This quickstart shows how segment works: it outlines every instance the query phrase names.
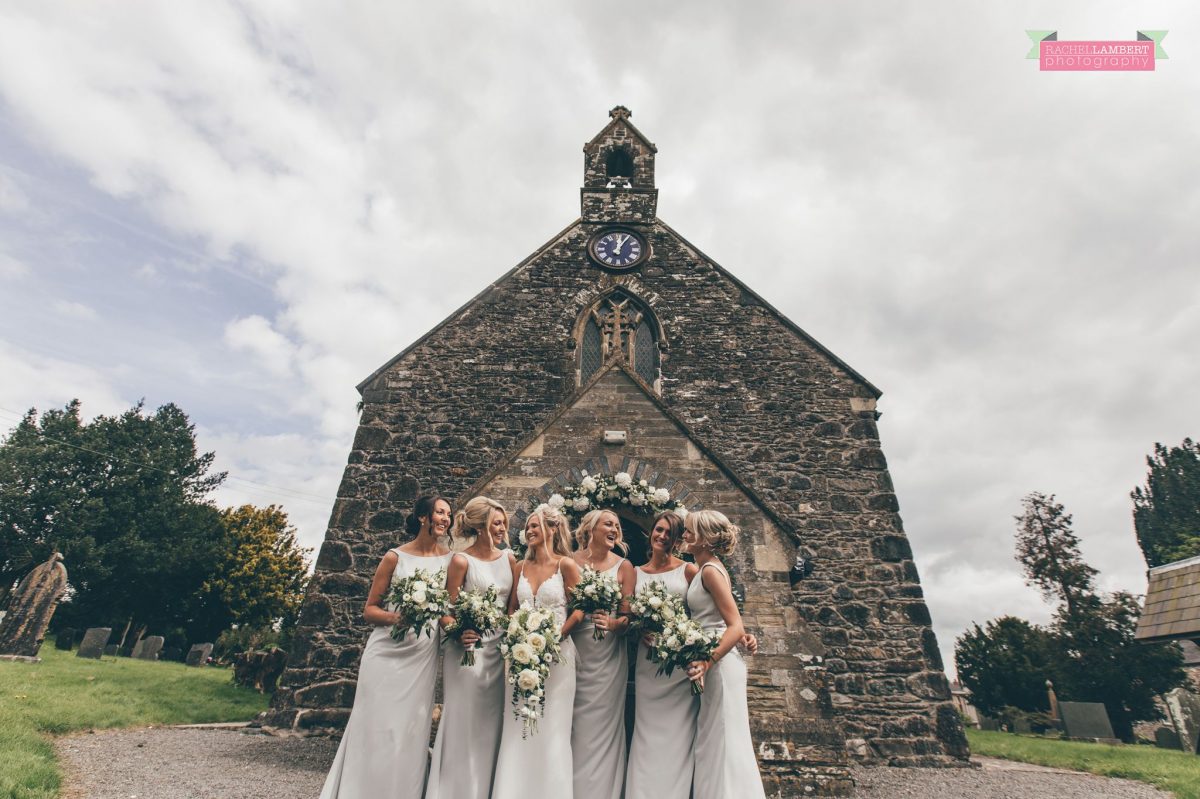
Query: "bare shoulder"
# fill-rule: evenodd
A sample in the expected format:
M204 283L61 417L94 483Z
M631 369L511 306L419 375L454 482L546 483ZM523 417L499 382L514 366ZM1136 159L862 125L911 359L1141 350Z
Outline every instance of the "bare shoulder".
M580 573L580 568L573 558L563 557L560 562L560 568L566 575L578 577Z
M729 579L723 565L716 561L711 561L700 568L703 583L705 587L711 591L722 589L728 591L730 584Z
M631 561L624 559L621 563L618 569L618 574L623 577L635 576L635 568Z

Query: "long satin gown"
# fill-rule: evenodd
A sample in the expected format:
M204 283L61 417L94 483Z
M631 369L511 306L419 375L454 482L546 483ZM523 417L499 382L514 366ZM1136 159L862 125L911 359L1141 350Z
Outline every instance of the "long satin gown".
M414 635L411 631L402 642L392 640L389 626L375 627L362 653L353 709L322 791L320 799L365 799L385 796L391 799L420 799L423 791L440 641L434 622L430 622L430 634ZM446 567L450 556L415 556L394 548L398 558L392 582L410 576L417 567L431 573Z
M443 709L434 747L424 799L488 799L491 793L504 716L509 710L504 662L498 647L501 631L497 630L484 636L481 647L474 650L475 664L471 666L461 666L464 649L456 640L444 645L443 666ZM468 562L462 591L483 591L492 585L505 603L511 591L512 575L510 555L505 551L493 561L484 561L461 552Z
M523 723L514 716L510 693L506 695L503 730L491 799L573 799L571 740L572 711L576 685L576 652L570 637L561 642L564 661L552 665L546 684L546 701L543 716L538 722L536 731L523 738ZM538 588L536 598L523 572L519 577L517 591L518 602L553 610L560 626L566 621L566 593L561 568Z
M628 675L626 638L623 634L609 632L599 641L593 639L594 626L590 615L571 633L579 656L571 738L573 758L574 794L577 799L620 799L625 777L626 757L625 704ZM602 573L616 579L624 559Z
M669 676L657 676L658 664L646 659L646 648L639 644L635 672L635 719L626 778L625 799L690 799L694 768L694 740L700 701L692 692L686 669L677 669ZM636 589L640 589L652 582L660 582L672 593L684 599L688 588L685 562L675 570L650 575L638 567L636 574Z
M744 660L735 646L706 673L697 722L693 787L693 799L766 799L762 783L750 730L747 700L747 672ZM722 634L726 625L713 599L703 584L702 577L705 568L717 569L728 582L728 573L716 563L707 563L690 583L686 597L690 615L707 630Z

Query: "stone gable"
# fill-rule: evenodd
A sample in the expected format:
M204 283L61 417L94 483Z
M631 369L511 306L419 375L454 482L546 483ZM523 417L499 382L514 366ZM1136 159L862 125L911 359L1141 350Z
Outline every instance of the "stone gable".
M575 468L598 453L593 429L574 440L556 432L558 450L546 450L548 430L562 431L563 420L597 413L601 396L628 406L627 425L674 426L675 433L633 435L624 455L685 476L685 463L732 486L722 490L679 476L707 504L747 519L770 519L771 532L752 520L756 547L772 547L771 569L752 547L739 554L738 573L746 587L748 616L752 597L769 597L754 631L767 640L752 675L759 697L786 686L828 697L837 717L821 724L841 724L847 752L857 758L899 764L950 764L966 758L966 745L945 677L879 437L875 387L659 219L628 226L644 237L650 256L630 272L614 273L594 266L584 248L607 221L574 223L362 383L363 410L290 659L267 722L299 730L336 728L348 712L344 681L353 681L366 629L360 618L370 576L384 551L402 540L403 517L420 492L437 491L459 503L482 485L516 509L555 465ZM642 382L622 369L609 371L586 393L578 385L581 317L616 289L635 298L656 323L660 379ZM756 716L761 747L769 730L790 730L790 718L818 718L786 702L788 712ZM809 637L827 652L821 676L806 675L798 642ZM782 563L800 554L812 572L791 584ZM540 434L544 451L528 475L506 472L523 463ZM668 467L690 446L706 457ZM813 745L807 756L816 764L837 760ZM567 466L569 450L581 459ZM775 652L779 640L792 650Z

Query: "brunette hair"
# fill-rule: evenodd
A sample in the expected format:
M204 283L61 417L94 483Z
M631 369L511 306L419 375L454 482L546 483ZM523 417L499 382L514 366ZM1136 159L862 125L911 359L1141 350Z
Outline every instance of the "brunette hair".
M614 549L618 549L622 553L626 552L628 548L624 541L619 515L609 509L595 509L584 515L576 529L575 536L576 544L579 549L584 549L589 546L592 531L599 522L602 515L606 513L612 515L617 521L618 528Z
M689 514L687 520L698 539L716 555L720 557L728 556L735 549L741 529L729 520L723 513L713 510L700 510Z
M485 531L490 522L493 512L498 511L504 515L506 530L509 522L508 513L500 503L490 498L483 496L477 496L468 501L455 516L449 532L451 540L472 538Z
M415 503L413 510L407 517L405 523L405 530L410 535L416 535L420 532L422 519L431 519L437 502L442 501L451 504L437 493L419 496Z
M684 518L674 511L665 511L656 515L651 524L651 533L660 521L665 521L668 526L668 537L670 550L673 551L677 548L681 540L685 527Z
M531 512L524 522L527 529L529 520L536 516L540 520L544 533L551 535L551 548L553 552L561 556L570 556L571 552L569 544L571 533L567 517L559 510L547 504L541 504Z

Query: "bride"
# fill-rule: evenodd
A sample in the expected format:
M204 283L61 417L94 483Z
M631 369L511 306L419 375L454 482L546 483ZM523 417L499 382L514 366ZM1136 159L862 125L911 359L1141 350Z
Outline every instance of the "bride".
M579 579L580 570L569 555L569 533L566 518L548 505L540 505L527 519L525 528L526 558L519 564L517 581L510 596L509 609L513 613L522 603L553 610L561 626L562 661L553 665L546 683L544 715L539 719L536 731L524 737L524 724L515 717L510 702L505 702L505 719L491 799L528 799L534 797L573 798L571 732L575 687L575 650L569 634L583 616L578 610L567 616L567 597Z

